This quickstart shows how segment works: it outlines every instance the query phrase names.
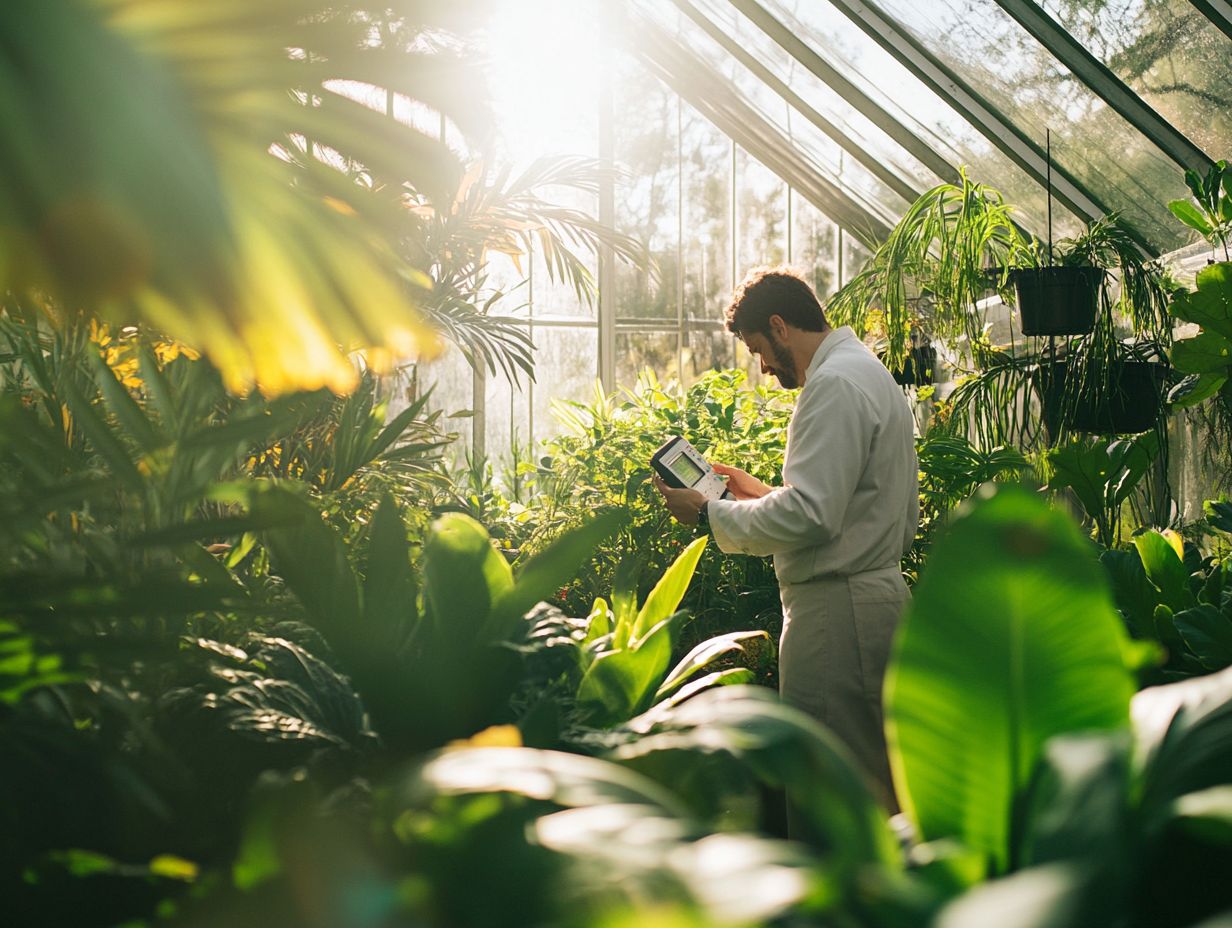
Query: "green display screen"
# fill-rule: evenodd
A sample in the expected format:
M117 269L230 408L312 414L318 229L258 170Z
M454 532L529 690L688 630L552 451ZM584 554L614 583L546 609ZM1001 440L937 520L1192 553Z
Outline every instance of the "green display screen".
M690 487L697 483L704 475L704 471L689 457L685 453L681 452L666 465L670 471L680 479L684 485Z

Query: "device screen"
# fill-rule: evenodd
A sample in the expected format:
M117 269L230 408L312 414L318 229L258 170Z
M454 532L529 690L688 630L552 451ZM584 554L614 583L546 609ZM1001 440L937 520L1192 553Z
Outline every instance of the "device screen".
M699 481L704 475L703 470L690 458L682 452L669 461L666 465L670 471L678 477L686 487L691 487Z

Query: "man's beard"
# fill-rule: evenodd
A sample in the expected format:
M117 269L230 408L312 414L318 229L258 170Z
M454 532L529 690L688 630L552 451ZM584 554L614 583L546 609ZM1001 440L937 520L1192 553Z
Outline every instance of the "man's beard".
M790 351L787 345L777 339L772 331L769 335L769 340L774 359L774 372L782 387L786 389L794 389L800 385Z

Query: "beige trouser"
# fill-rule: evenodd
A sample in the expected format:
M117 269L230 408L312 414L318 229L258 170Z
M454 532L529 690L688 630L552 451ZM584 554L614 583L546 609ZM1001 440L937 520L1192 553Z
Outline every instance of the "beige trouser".
M897 566L844 577L823 577L802 583L781 585L784 622L780 645L780 692L785 702L801 709L829 728L853 753L892 812L897 810L887 757L882 708L882 687L893 635L910 594Z

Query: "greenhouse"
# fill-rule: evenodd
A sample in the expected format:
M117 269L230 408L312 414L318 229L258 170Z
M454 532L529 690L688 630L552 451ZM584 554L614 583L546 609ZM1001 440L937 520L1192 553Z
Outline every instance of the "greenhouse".
M1215 0L7 0L0 12L0 925L417 928L1229 928L1232 912L1232 174L1232 3Z

